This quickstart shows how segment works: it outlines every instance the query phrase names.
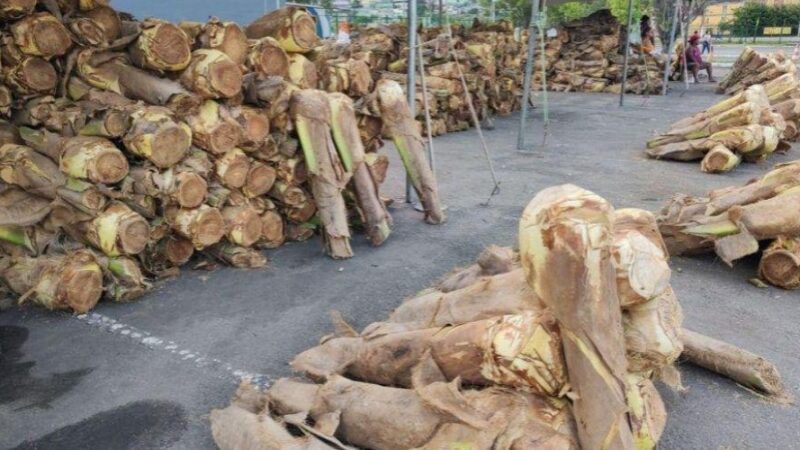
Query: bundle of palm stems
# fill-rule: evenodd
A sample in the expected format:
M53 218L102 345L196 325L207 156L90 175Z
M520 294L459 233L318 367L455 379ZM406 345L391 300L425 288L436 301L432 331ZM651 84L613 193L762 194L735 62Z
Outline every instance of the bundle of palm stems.
M507 248L489 247L473 265L448 273L437 285L403 302L385 321L370 324L360 334L335 314L335 334L324 337L319 345L297 355L290 364L303 378L280 379L263 392L245 380L228 407L210 412L212 437L222 450L307 448L430 449L454 448L491 449L656 448L668 416L653 380L661 379L681 384L674 364L679 355L772 396L784 395L776 367L756 355L682 328L682 309L671 286L666 250L652 213L635 209L614 209L606 200L577 186L563 185L541 191L525 208L519 226L519 253Z
M671 255L686 255L715 252L728 266L745 256L761 253L757 276L767 283L786 289L800 288L800 229L797 211L790 206L800 199L800 160L779 165L762 177L752 180L743 186L732 186L713 190L703 197L677 195L664 207L659 218L659 226Z
M742 162L762 162L775 152L785 152L791 148L789 142L796 139L798 123L800 116L800 100L793 97L798 87L798 82L794 74L788 74L763 85L756 84L698 113L672 124L670 130L647 141L646 153L650 158L683 161L701 161L701 171L709 173L721 173L731 171Z
M143 295L155 279L176 275L196 252L216 262L249 268L267 264L262 250L321 234L324 252L335 258L351 257L351 227L362 229L372 245L380 245L390 234L392 221L378 187L386 175L388 158L375 152L382 135L393 139L424 206L427 223L442 223L445 219L439 203L436 181L424 155L422 138L397 82L352 77L344 94L323 91L314 65L304 57L320 44L311 14L294 6L275 11L245 28L213 18L206 23L172 23L154 18L138 21L111 8L106 1L12 1L0 4L0 188L0 280L21 299L50 308L86 312L102 297L122 302ZM364 121L351 97L371 93L372 116ZM365 138L364 130L377 130L371 141ZM364 67L353 61L354 74Z
M717 88L717 93L730 95L738 93L752 85L766 83L786 74L796 74L797 68L794 62L781 51L765 55L747 46L735 62L731 70L719 84Z

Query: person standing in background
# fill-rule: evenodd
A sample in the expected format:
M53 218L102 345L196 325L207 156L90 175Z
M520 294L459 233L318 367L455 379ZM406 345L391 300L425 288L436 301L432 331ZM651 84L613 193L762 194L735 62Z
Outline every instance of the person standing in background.
M647 54L652 54L655 49L655 31L651 23L649 16L643 15L640 20L640 27L641 49L642 53Z
M708 54L712 53L713 49L712 42L712 38L709 32L707 31L703 34L702 41L702 47L701 54L710 53Z

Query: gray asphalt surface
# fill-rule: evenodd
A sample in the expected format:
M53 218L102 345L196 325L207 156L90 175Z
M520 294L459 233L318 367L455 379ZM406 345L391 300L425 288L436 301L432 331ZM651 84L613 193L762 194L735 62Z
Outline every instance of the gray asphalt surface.
M558 183L576 183L605 197L618 206L656 210L676 191L699 195L712 188L741 182L765 172L771 164L796 158L797 149L761 165L745 164L729 175L705 175L697 165L646 160L641 148L652 131L719 100L704 83L681 98L682 86L667 97L628 97L626 108L618 108L616 96L597 94L550 94L552 121L546 146L542 148L541 114L535 110L526 129L529 143L538 145L525 155L515 150L518 116L497 120L495 129L485 132L503 188L488 207L482 206L493 187L474 130L435 139L438 177L450 219L445 226L424 225L419 214L400 202L393 210L396 225L389 241L381 248L370 248L359 234L355 241L356 258L338 263L322 256L318 239L269 252L271 268L252 271L223 269L212 272L186 272L179 278L132 304L102 304L89 316L77 317L28 307L0 312L0 448L53 449L214 449L207 422L209 409L226 405L241 375L250 374L266 385L273 378L290 374L287 361L331 330L327 312L337 309L358 328L385 317L402 299L424 288L453 267L468 264L487 244L515 244L518 215L538 190ZM755 273L756 260L745 260L731 270L713 257L673 259L673 284L686 313L686 326L762 354L778 365L790 390L800 392L800 292L755 288L745 281ZM800 440L800 414L797 407L772 405L727 380L702 370L681 365L687 392L679 394L660 386L670 415L661 449L796 449ZM390 144L386 147L394 162L384 191L399 199L403 194L403 176Z

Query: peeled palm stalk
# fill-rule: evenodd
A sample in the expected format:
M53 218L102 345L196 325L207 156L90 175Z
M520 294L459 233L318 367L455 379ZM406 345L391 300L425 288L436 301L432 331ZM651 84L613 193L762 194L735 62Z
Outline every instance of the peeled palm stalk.
M27 15L19 21L13 23L10 28L14 38L14 43L21 52L31 56L38 56L48 59L65 55L72 46L72 39L68 31L59 19L49 13L42 12Z
M257 210L248 206L230 206L222 209L221 211L225 221L227 238L233 244L244 247L248 247L257 242L261 235L262 222Z
M365 156L365 162L367 165L373 178L379 186L385 181L388 170L389 160L387 156L383 154L371 153L367 153Z
M731 171L740 164L741 160L739 156L723 145L719 144L713 147L703 158L701 162L701 171L708 173L725 173Z
M494 245L490 245L481 253L475 263L465 268L457 268L445 275L436 283L435 288L442 293L450 292L470 286L478 282L484 277L510 272L512 270L519 267L519 261L518 254L511 247L502 247Z
M354 256L350 247L350 233L347 216L347 212L342 195L343 190L352 174L343 166L331 136L331 111L327 98L327 94L322 91L306 89L298 91L293 94L290 108L305 157L311 184L312 194L317 205L318 213L323 229L323 241L326 253L335 259L348 258Z
M86 239L95 247L101 250L107 256L135 255L143 251L149 239L150 228L147 221L140 215L136 213L122 203L113 203L89 223L80 224L82 231Z
M256 250L251 248L236 245L229 242L221 242L207 249L207 252L229 265L238 268L259 268L267 265L267 261L266 257Z
M188 117L187 122L191 128L194 145L216 155L222 155L234 149L243 139L243 130L228 108L213 100L206 100L200 107L196 114Z
M670 130L677 130L685 128L704 121L745 103L751 103L756 105L767 106L770 104L768 92L763 85L754 85L739 93L715 104L703 111L694 115L680 120L670 125Z
M256 20L246 27L245 32L249 39L260 39L264 37L271 37L277 40L280 45L285 51L295 53L307 53L316 47L320 41L316 33L316 24L314 19L304 8L289 6L274 11Z
M81 250L65 255L57 255L35 258L22 257L11 259L0 275L7 286L21 297L20 302L31 301L52 310L71 310L77 313L85 313L94 307L101 297L103 289L102 271L94 255L90 251Z
M353 174L352 181L359 209L364 218L366 233L373 245L380 245L386 240L391 232L391 218L385 205L380 198L378 186L371 174L364 160L365 152L358 131L355 113L352 100L343 94L333 93L327 95L331 111L331 122L334 141L343 165L345 169Z
M289 61L288 74L290 82L302 89L316 89L319 83L317 69L315 65L301 54L297 53L290 53L288 56Z
M240 67L222 51L210 49L200 49L191 53L191 63L181 76L181 81L186 88L207 99L230 98L235 96L241 92L243 76Z
M523 389L550 396L558 396L566 383L564 363L560 348L560 339L553 320L540 311L518 315L502 316L455 326L394 333L367 339L356 337L335 338L300 354L292 361L292 368L314 379L325 379L334 374L344 374L363 381L392 386L411 387L415 367L425 363L428 382L459 378L470 385L497 385ZM416 379L417 387L423 380Z
M787 237L779 236L763 252L759 265L759 276L771 284L786 289L796 289L800 288L800 239L796 237Z
M24 17L33 12L37 2L36 0L6 0L0 6L0 19L7 21L13 21Z
M791 401L791 395L786 391L777 368L771 363L762 357L729 344L695 332L684 329L681 334L681 339L684 345L683 356L691 363L723 375L746 387L767 395L778 401Z
M244 152L237 148L234 148L218 158L215 164L215 173L219 181L226 187L233 189L238 189L242 187L246 184L248 174L250 170L250 161Z
M662 295L646 303L626 308L623 312L623 324L629 371L647 374L673 364L684 350L679 336L683 319L682 309L670 287Z
M648 148L645 152L652 158L685 161L695 160L704 158L705 154L718 145L722 145L730 149L743 153L750 153L755 154L761 149L773 151L777 146L779 137L776 128L755 124L732 127L715 133L708 137L673 143L666 144Z
M155 107L150 107L137 110L131 116L132 123L130 128L123 138L123 142L127 150L136 155L145 158L160 168L168 168L173 166L183 159L192 144L192 132L188 125L182 122L175 120L168 110Z
M191 44L188 35L176 25L160 20L151 18L141 22L141 32L137 40L130 48L131 59L139 68L161 71L177 72L186 69L192 59Z
M683 128L671 130L665 134L660 135L648 141L647 148L653 148L667 144L707 137L715 133L732 127L757 123L763 109L766 106L752 102L746 102L719 114L689 125Z
M769 81L763 85L771 104L775 105L781 102L792 98L800 85L800 80L798 80L796 73L792 72L791 73L787 73L773 80Z
M214 16L203 26L201 31L195 39L201 48L218 50L225 54L236 64L242 66L246 61L249 48L248 39L241 27L234 22L224 22Z
M542 190L527 206L520 221L520 257L527 280L537 295L553 312L559 324L571 388L575 395L572 404L578 428L578 437L583 448L634 448L634 441L627 415L625 374L627 366L620 309L611 257L613 208L605 200L590 192L570 184Z
M130 99L141 100L151 105L168 106L179 112L193 111L199 104L199 99L193 94L182 87L180 83L167 78L163 78L156 76L151 73L129 65L127 59L117 54L97 52L91 49L85 49L78 52L76 59L76 69L82 80L95 88L110 91Z
M267 75L288 78L289 74L289 58L286 52L274 38L270 37L264 37L252 42L247 57L248 67L257 72Z
M624 308L632 307L645 304L665 293L669 287L671 272L667 262L667 256L662 247L660 235L655 236L642 233L636 226L635 220L641 220L645 224L649 223L647 211L621 210L620 219L620 226L617 226L617 213L614 218L614 239L612 249L612 257L616 273L616 280L617 292L620 304ZM654 217L651 223L656 223ZM634 218L636 214L640 216Z
M708 213L713 215L723 212L736 205L742 206L770 198L788 189L800 184L800 162L796 161L778 165L771 171L760 178L752 181L743 186L717 190L709 193Z
M626 378L626 399L629 409L629 415L633 436L635 448L640 449L654 449L658 447L658 442L666 426L667 414L662 400L652 381L648 378L637 374L627 373Z
M441 207L436 180L425 156L423 141L411 112L403 96L403 91L398 83L388 80L381 80L375 85L382 117L386 130L386 134L392 138L400 155L409 177L419 197L425 211L425 220L432 224L441 224L447 220Z
M286 238L283 219L279 213L273 210L267 210L261 216L262 228L261 237L258 246L265 248L276 248L280 246L285 242Z
M190 240L197 250L201 250L218 242L225 236L225 221L219 209L205 205L201 205L200 207L192 209L174 208L166 210L166 217L172 228L177 234Z

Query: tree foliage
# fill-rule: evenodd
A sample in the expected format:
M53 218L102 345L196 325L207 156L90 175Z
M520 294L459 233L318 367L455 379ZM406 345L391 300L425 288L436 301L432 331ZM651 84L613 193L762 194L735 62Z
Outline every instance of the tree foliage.
M731 32L735 36L745 36L762 35L764 27L793 27L793 32L796 32L798 23L800 22L800 5L769 6L755 3L746 3L735 11L733 20L722 25L722 30Z

